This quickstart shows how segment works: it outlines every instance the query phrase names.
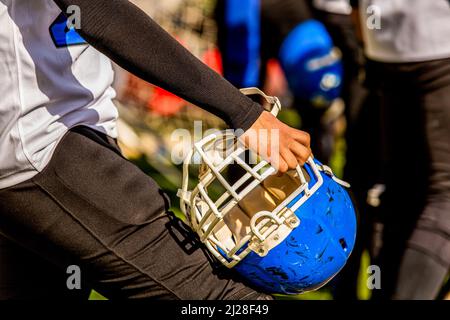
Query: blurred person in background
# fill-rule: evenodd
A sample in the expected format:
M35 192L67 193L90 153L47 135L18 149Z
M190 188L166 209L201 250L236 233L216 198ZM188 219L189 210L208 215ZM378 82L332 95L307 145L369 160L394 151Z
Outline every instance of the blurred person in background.
M353 4L359 7L361 27L365 45L365 53L368 59L367 76L371 83L376 84L381 95L383 146L383 163L386 188L383 203L383 237L379 255L371 263L379 266L381 271L381 289L373 291L373 299L436 299L449 272L450 258L450 36L450 4L448 0L359 0Z
M218 23L218 40L223 59L224 77L237 87L264 86L269 71L267 67L269 61L275 59L279 61L294 99L293 104L302 117L302 129L311 134L312 147L315 151L315 156L328 163L335 148L335 123L343 113L343 104L336 101L340 96L343 82L341 52L334 46L333 41L324 25L314 17L310 3L306 0L218 0L216 15Z
M282 173L306 161L311 155L309 135L285 125L196 58L144 13L127 0L34 0L0 0L0 157L0 299L60 299L69 297L86 298L90 285L109 299L140 298L169 299L270 299L269 295L252 290L225 270L214 268L198 240L187 227L170 213L167 196L150 177L124 158L116 142L118 113L113 101L115 93L111 86L114 77L110 59L141 78L172 92L225 120L231 128L246 131L239 137L249 145L248 130L277 130L280 140L261 139L248 146L256 150L267 150L271 143L279 146L279 154L262 154ZM81 290L71 290L66 284L68 266L78 266L81 271ZM69 27L67 14L73 4L79 8L80 28Z

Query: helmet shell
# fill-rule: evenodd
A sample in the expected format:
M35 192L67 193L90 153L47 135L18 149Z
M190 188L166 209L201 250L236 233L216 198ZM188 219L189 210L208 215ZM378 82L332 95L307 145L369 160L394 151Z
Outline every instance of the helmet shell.
M233 268L252 285L267 293L296 294L317 289L324 285L334 277L344 266L355 244L357 220L355 208L348 192L328 175L322 172L323 184L308 200L295 211L296 216L300 219L300 225L296 228L278 245L274 248L263 258L252 251ZM311 178L310 184L316 183L315 179L309 166L304 165ZM302 195L300 195L287 206L291 207Z

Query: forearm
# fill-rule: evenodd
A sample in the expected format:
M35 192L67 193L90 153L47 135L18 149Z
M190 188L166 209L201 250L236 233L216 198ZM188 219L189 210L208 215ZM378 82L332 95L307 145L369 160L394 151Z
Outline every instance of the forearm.
M152 84L159 86L211 112L225 120L231 127L236 128L248 129L260 115L262 111L262 107L243 95L234 87L219 75L201 62L190 53L142 11L127 0L54 0L65 13L68 6L73 5L79 6L81 11L81 29L77 31L93 46L122 67Z

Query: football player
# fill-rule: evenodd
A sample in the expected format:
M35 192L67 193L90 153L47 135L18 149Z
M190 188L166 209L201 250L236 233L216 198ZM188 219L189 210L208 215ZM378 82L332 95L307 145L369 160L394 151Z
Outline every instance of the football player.
M379 265L381 272L381 289L372 291L375 299L435 299L448 274L450 263L450 40L450 3L446 0L359 0L359 4L361 25L365 42L365 53L369 60L367 74L371 82L376 84L381 95L383 143L387 156L383 163L386 186L383 207L383 244L378 257L373 263Z

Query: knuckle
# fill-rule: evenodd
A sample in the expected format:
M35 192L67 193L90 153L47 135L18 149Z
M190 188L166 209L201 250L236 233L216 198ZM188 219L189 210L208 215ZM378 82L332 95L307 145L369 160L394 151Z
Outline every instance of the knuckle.
M310 154L308 153L304 154L302 157L302 161L306 162L310 156Z
M297 167L298 163L297 159L295 157L293 160L289 161L289 169L295 169Z
M302 167L306 162L306 160L304 159L300 159L299 162L299 163Z
M308 145L309 145L311 141L311 137L309 133L308 132L304 132L305 139Z
M305 152L303 153L299 156L299 161L303 162L301 163L303 164L307 161L309 157L309 153Z

